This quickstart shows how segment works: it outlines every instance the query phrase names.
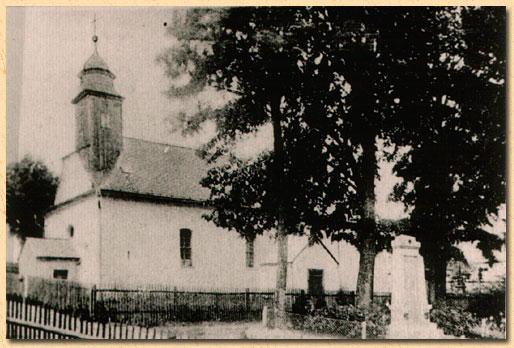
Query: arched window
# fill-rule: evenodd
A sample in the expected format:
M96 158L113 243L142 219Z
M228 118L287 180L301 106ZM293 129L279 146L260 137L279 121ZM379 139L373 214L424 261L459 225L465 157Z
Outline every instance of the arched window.
M191 237L192 233L190 229L181 229L180 232L180 254L182 265L186 267L191 267L192 265L192 258Z
M68 225L67 230L68 235L71 239L74 235L74 226L72 225Z

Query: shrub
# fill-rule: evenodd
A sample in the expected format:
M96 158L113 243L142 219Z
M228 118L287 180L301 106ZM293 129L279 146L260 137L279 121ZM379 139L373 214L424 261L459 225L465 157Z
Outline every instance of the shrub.
M325 308L312 311L306 316L294 315L290 316L290 323L292 328L297 329L315 332L321 334L339 335L348 338L361 338L361 323L366 319L367 328L366 332L367 338L384 338L390 321L390 311L385 305L373 304L367 308L350 305L343 305L332 308Z
M446 335L451 335L459 337L463 335L468 338L477 338L478 336L475 332L474 328L480 324L479 320L471 313L464 310L458 307L451 307L444 303L437 303L431 310L429 315L431 321L436 323L439 328L441 328Z
M21 282L19 278L19 274L10 272L6 272L6 294L7 296L20 297L23 295L23 287Z
M67 312L80 313L89 313L90 289L84 287L77 283L65 280L60 280L32 277L27 277L25 280L28 288L27 295L27 301L32 304L39 304L46 305L54 309Z
M505 288L497 288L489 292L476 295L471 298L468 305L467 310L475 315L479 318L488 318L493 317L496 322L496 325L500 325L503 315L506 309L505 292Z

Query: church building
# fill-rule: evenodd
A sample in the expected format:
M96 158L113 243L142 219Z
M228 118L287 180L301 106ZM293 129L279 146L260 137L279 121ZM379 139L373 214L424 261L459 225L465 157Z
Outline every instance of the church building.
M72 102L75 106L75 151L62 158L62 171L54 207L46 214L44 239L28 238L19 257L20 275L73 280L88 285L148 286L161 285L200 289L272 289L275 285L277 252L273 232L248 241L235 232L219 228L201 217L211 210L207 203L209 191L198 183L208 170L207 163L197 156L194 149L137 139L123 136L123 98L114 86L115 76L98 53L95 45L94 53L85 63L79 75L81 90ZM342 290L355 290L357 278L359 256L355 248L346 243L323 240L321 244L310 245L306 237L288 236L288 288L314 293ZM390 256L385 253L378 256L376 262L375 292L389 291Z

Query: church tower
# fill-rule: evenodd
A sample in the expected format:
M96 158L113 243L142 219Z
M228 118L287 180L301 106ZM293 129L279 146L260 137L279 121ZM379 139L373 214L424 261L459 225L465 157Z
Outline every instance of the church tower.
M105 61L99 56L96 44L98 37L94 34L93 41L95 46L94 53L85 63L79 75L81 92L71 101L75 106L76 130L76 149L79 153L85 167L93 176L95 180L100 179L113 168L122 149L122 103L123 99L114 88L115 75L110 71Z

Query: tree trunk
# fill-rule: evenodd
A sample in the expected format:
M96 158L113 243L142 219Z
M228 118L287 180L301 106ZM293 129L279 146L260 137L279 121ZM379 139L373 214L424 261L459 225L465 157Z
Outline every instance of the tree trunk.
M362 180L359 188L362 193L363 214L361 222L361 243L358 249L360 254L359 269L357 284L357 305L362 306L369 306L373 299L373 291L374 265L376 253L376 242L375 199L374 189L375 185L374 181L377 169L376 156L375 132L369 132L365 137L361 144L363 152L362 157Z
M442 257L438 259L437 254L433 256L428 256L424 257L425 265L427 269L426 275L426 279L428 291L428 303L433 304L440 300L444 299L446 295L446 261Z
M359 265L359 269L357 285L357 305L367 307L371 304L373 299L374 277L374 267L376 253L373 240L369 238L363 244L359 251L360 256Z
M276 297L275 301L276 305L275 310L276 316L276 326L282 328L286 326L286 300L287 278L287 256L288 252L287 235L285 232L285 227L283 223L283 218L281 218L280 208L279 211L279 221L277 235L276 239L277 243L278 259L277 271L276 286Z
M275 192L277 203L277 220L278 220L276 237L277 247L277 268L275 298L275 325L280 328L286 327L286 301L287 275L287 258L288 254L287 235L287 229L285 223L284 190L283 186L284 164L284 152L281 126L280 107L280 98L276 102L271 104L272 119L274 138L274 160L273 177L275 188Z

